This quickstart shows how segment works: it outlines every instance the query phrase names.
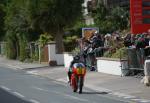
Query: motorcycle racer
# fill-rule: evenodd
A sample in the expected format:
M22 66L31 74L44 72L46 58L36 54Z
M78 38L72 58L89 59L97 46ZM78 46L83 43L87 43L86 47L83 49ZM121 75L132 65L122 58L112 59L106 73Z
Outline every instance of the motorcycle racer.
M75 63L82 63L84 62L80 61L80 56L77 55L73 57L73 59L70 64L68 72L68 76L69 80L68 82L69 84L71 80L72 68Z

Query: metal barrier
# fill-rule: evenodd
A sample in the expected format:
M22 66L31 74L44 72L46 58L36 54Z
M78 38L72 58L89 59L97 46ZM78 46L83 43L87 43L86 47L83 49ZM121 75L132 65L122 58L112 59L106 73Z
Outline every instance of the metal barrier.
M139 63L137 57L136 49L134 48L129 48L127 49L128 61L128 65L129 69L132 68L136 69L140 68L140 64ZM140 59L140 58L139 57L139 59Z
M122 56L121 52L120 55L120 60L125 59L127 60L128 64L128 69L132 71L133 70L142 70L143 72L144 68L144 62L146 57L145 52L146 49L140 48L141 49L131 48L127 48L123 50L127 52L126 55L127 56ZM94 52L88 53L87 52L86 63L89 67L91 66L95 66L96 68L96 57L102 57L104 53L105 52L106 52L105 48L97 48L94 50L92 51ZM149 50L146 51L150 51L150 47ZM148 55L148 52L147 53ZM150 52L149 53L150 55Z
M146 58L150 53L150 48L145 48L147 49L143 48L138 49L134 48L128 48L127 51L128 57L128 61L129 69L142 70L144 70L144 63Z

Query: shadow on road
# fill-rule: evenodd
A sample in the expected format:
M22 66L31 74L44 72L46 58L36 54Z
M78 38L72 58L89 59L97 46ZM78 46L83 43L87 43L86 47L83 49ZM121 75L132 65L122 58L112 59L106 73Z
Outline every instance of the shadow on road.
M107 92L84 92L81 94L98 94L105 95L109 93Z
M8 92L0 88L0 103L32 103L27 101L26 101Z

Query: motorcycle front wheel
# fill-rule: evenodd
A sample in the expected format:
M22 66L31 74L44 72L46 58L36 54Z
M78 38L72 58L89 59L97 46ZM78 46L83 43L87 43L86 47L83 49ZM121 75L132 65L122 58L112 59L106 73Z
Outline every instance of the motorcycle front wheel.
M78 83L79 87L79 94L83 93L82 92L84 79L82 76L80 76L78 81L79 85Z

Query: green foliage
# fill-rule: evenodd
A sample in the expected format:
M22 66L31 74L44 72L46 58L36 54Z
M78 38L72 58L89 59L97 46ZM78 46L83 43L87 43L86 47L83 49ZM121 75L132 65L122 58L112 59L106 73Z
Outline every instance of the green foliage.
M7 33L6 40L6 42L8 42L7 48L10 50L8 54L10 58L14 58L15 59L19 57L19 58L22 62L27 57L25 48L27 47L27 42L34 40L35 41L40 36L38 35L46 32L52 34L55 39L57 45L63 45L63 42L60 42L63 40L62 37L66 28L69 28L75 24L76 24L76 22L81 20L82 16L82 6L81 4L85 1L83 0L1 0L0 3L0 14L2 13L4 15L0 15L0 24L1 24L3 28L3 21L5 21L5 26L5 30L11 33ZM48 41L49 37L41 36L40 38L40 42L41 46L44 46ZM4 3L5 9L1 6L1 3ZM11 50L13 50L14 55L13 57L11 54ZM0 36L1 34L1 30L2 30L0 26ZM6 11L6 15L5 12L1 12L2 11ZM58 46L61 48L64 46ZM5 18L2 17L6 16L5 17Z
M4 0L2 1L0 1L0 40L2 40L5 34L4 25L4 18L6 14L5 7L4 2L5 4Z
M12 41L8 41L10 42L7 42L6 48L7 52L6 53L7 58L12 59L16 59L16 49L12 46L14 46Z
M33 55L32 54L32 58L34 61L38 61L39 59L39 51L37 50L36 49Z
M28 6L30 13L31 23L31 27L34 28L39 28L37 29L44 31L42 32L47 32L53 34L54 37L56 42L56 47L58 51L58 52L62 52L60 51L63 50L63 43L62 38L64 33L64 29L69 28L75 24L76 22L76 21L80 20L80 19L82 15L82 4L84 0L28 0L29 2L29 6Z
M68 36L64 38L65 51L70 52L73 50L74 50L74 49L76 46L77 44L78 46L77 41L78 37L75 35L73 36Z
M17 42L16 37L12 32L8 31L7 30L6 39L6 52L5 50L6 54L5 52L7 58L12 59L16 59L17 57L17 51L16 46Z
M121 47L121 48L114 50L116 51L110 50L109 50L104 53L104 57L115 58L126 59L127 57L127 52L125 47Z
M124 59L122 58L127 58L127 52L125 47L123 47L119 49L113 54L112 55L111 57L114 58L119 58Z
M108 10L107 9L104 5L100 3L97 8L96 11L96 13L93 13L94 21L95 21L95 25L99 27L100 28L100 32L104 33L108 32L113 31L112 26L113 28L113 25L110 19L108 18L109 16L108 17L109 14Z
M65 51L68 52L79 52L78 48L74 48L78 45L77 43L77 39L82 37L82 29L83 27L87 27L85 23L81 20L79 20L74 26L67 29L66 30L67 33L68 34L64 35L64 40L63 40L65 48Z
M69 26L73 24L80 18L82 14L82 6L83 0L50 0L27 0L28 2L28 7L29 15L28 13L31 22L31 26L32 28L36 28L40 29L44 32L57 32L57 30L62 29L65 27L71 27Z
M20 36L19 37L19 48L20 46L19 50L19 54L20 52L19 57L20 62L21 61L25 61L26 58L28 58L29 53L28 49L29 50L27 47L27 40L25 36L23 36L26 34L24 34Z
M78 37L75 35L73 36L68 36L64 39L64 43L75 43Z
M67 28L65 31L69 32L68 35L64 35L66 36L70 35L68 36L72 35L71 36L75 35L79 37L82 37L82 29L83 27L87 27L87 25L85 24L86 23L81 20L78 20L80 21L76 21L78 22L74 24L76 25L69 27L71 28ZM89 27L91 27L90 25Z
M118 30L123 30L128 28L129 26L129 11L125 9L119 7L113 8L109 10L102 4L100 3L98 6L97 10L96 8L96 13L93 13L94 21L95 21L95 25L99 27L100 28L100 32L105 33L112 32Z
M116 29L118 29L122 30L127 28L128 27L129 15L129 11L124 9L120 7L115 7L117 8L113 8L111 12L111 17L113 24L114 25Z
M115 31L115 29L113 24L110 20L106 20L104 21L100 21L100 23L98 25L100 29L100 32L105 33L109 33Z
M86 22L83 22L83 18L82 18L76 22L72 29L78 29L81 28L86 27L88 26L84 23Z
M39 40L40 47L42 47L42 48L49 42L53 40L52 36L50 34L46 33L42 34L41 33Z
M76 55L80 53L80 50L77 46L76 48L72 50L73 55Z
M129 10L123 9L125 8L117 7L111 9L107 9L104 5L100 3L97 8L96 11L96 13L92 13L93 18L94 16L95 26L96 26L100 28L100 32L103 33L110 33L116 31L120 31L125 30L129 28ZM120 58L120 55L123 59L126 54L125 55L125 51L124 49L126 48L122 48L122 46L121 44L117 45L117 47L114 46L116 45L112 45L112 48L104 53L104 57Z
M96 22L100 21L98 20L102 21L108 19L105 17L107 17L109 12L108 11L106 7L101 3L99 3L98 7L97 5L96 13L91 14L94 16Z
M9 58L16 59L16 58L22 61L29 57L29 50L26 49L28 49L27 46L28 41L33 40L33 36L38 37L38 35L31 35L36 33L33 32L35 31L31 29L30 24L31 21L29 16L28 5L29 4L28 0L14 0L9 2L8 2L6 10L5 24L5 28L8 33L7 34L5 38L6 38L8 53L7 53ZM14 51L12 52L10 51L14 49Z
M104 57L108 57L109 59L112 55L111 51L108 51L104 52L103 58Z
M10 2L7 7L7 12L5 20L6 30L11 30L16 33L27 32L28 30L29 25L28 22L26 13L27 11L25 7L24 0L14 0Z

